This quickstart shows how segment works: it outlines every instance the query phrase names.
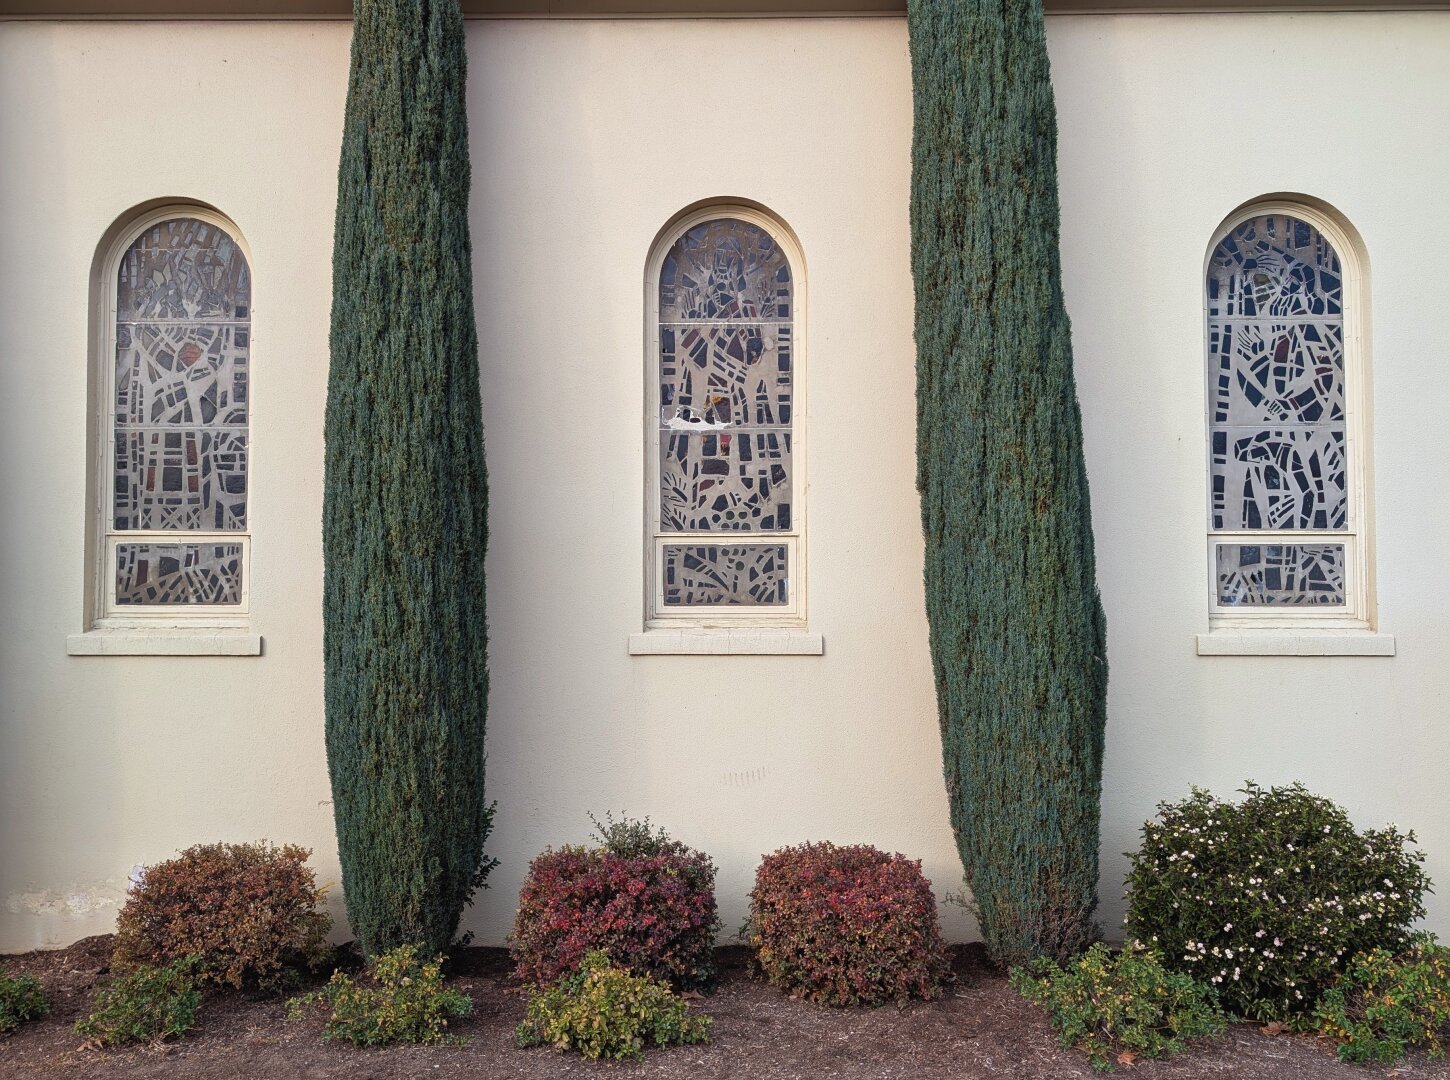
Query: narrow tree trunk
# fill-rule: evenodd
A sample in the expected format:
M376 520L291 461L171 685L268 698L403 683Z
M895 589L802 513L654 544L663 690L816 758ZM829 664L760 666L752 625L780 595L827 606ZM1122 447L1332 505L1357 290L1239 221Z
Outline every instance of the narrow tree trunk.
M1096 587L1089 498L1060 267L1055 113L1040 0L908 0L914 87L912 230L918 364L918 478L925 543L925 586L951 821L984 938L998 961L1015 964L1040 954L1064 960L1091 940L1098 877L1099 813L1107 677L1104 619Z
M323 528L326 738L346 904L354 932L367 954L414 942L430 953L448 947L468 898L489 868L482 849L492 819L483 784L487 691L484 559L487 535L487 499L467 213L470 180L464 30L457 0L357 0L336 217Z

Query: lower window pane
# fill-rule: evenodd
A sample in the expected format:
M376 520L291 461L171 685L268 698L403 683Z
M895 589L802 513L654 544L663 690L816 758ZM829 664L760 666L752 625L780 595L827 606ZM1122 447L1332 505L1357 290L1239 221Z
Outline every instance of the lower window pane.
M1319 605L1342 606L1346 603L1345 578L1346 548L1345 544L1264 544L1256 545L1225 544L1216 546L1218 603L1222 606L1296 606Z
M663 546L663 584L664 604L669 607L722 605L781 606L788 603L787 546L779 544L740 545L683 544Z
M179 605L194 604L233 605L241 602L242 544L206 542L169 544L149 543L121 543L116 546L116 604L121 605Z

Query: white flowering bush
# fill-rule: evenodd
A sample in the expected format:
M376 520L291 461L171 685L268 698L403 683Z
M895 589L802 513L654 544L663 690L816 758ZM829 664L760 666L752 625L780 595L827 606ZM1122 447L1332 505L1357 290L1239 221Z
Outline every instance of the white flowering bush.
M1415 836L1395 829L1356 831L1345 812L1331 801L1311 794L1300 784L1267 790L1249 781L1239 803L1223 802L1197 787L1183 802L1160 804L1158 817L1144 825L1142 847L1130 857L1127 933L1161 952L1165 964L1214 987L1227 1010L1248 1018L1304 1022L1353 955L1375 949L1397 952L1408 943L1410 924L1424 915L1423 895L1431 885L1422 868L1425 854L1411 848Z

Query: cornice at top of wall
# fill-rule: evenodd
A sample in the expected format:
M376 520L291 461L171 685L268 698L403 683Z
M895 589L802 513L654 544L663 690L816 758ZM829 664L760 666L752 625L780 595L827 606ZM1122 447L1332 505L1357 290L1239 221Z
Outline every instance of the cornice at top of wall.
M899 16L905 12L905 0L461 0L467 18L609 17L694 17L853 16L866 15ZM0 0L0 19L343 19L351 17L351 0ZM1045 0L1048 15L1128 13L1148 13L1429 10L1450 8L1450 0L1241 0L1237 3L1220 0Z

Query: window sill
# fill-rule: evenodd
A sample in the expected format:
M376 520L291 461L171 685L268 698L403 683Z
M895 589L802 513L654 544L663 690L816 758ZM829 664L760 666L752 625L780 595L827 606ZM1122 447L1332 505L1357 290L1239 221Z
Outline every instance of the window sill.
M738 627L731 628L654 629L629 635L628 650L630 655L820 655L825 651L821 634L770 627Z
M67 653L72 656L170 655L175 656L256 656L262 653L261 635L230 629L192 629L153 629L99 629L67 636Z
M1196 652L1201 656L1395 656L1395 636L1361 629L1312 629L1266 628L1260 629L1227 628L1196 636Z

